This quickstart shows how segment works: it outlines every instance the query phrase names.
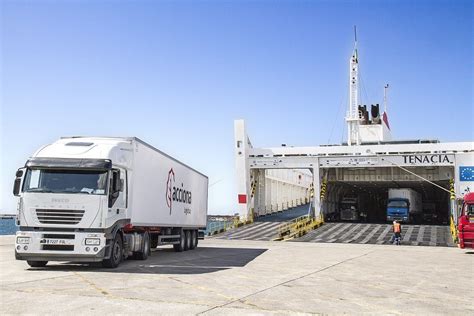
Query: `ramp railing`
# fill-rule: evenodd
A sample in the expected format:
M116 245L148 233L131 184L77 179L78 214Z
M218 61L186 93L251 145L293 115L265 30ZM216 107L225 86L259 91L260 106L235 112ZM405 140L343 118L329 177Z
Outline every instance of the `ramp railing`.
M300 237L304 235L310 231L322 225L323 224L323 220L322 216L317 217L315 218L308 215L304 215L297 218L287 223L280 225L278 229L278 237L274 240L288 240Z

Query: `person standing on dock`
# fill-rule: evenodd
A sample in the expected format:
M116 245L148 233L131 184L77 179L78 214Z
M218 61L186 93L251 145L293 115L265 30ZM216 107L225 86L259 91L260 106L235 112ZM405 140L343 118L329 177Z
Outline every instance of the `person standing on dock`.
M401 224L396 220L394 220L393 223L393 232L392 243L394 242L398 245L400 245L401 241Z

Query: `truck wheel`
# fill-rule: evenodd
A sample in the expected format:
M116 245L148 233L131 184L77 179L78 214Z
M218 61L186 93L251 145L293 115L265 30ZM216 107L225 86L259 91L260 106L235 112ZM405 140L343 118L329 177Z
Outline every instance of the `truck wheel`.
M192 243L191 236L191 232L190 230L186 230L185 233L185 237L186 241L185 246L185 251L187 250L191 250Z
M123 243L121 235L117 233L112 244L111 245L111 249L110 258L106 259L105 258L102 262L103 266L107 268L115 268L119 265L122 260L123 252Z
M29 261L28 259L27 264L31 267L42 267L47 266L45 265L49 262L47 261Z
M141 251L136 253L136 258L139 260L146 260L148 257L150 253L150 239L148 231L143 234L142 249Z
M191 232L191 249L195 249L197 245L197 232L198 231L194 230L192 231Z
M180 233L180 243L178 244L174 244L173 247L175 252L181 252L185 250L186 239L185 238L185 232L183 229Z

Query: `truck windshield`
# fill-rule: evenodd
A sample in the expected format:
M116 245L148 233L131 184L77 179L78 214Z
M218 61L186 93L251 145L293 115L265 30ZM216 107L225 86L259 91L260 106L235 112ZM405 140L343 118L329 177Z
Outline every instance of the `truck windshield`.
M406 208L407 206L407 202L405 201L391 201L388 203L388 207L393 208Z
M26 174L24 187L23 188L25 192L37 192L60 193L95 194L106 194L107 171L77 170L63 170L41 169L28 169Z
M469 204L471 205L467 205L466 210L466 215L469 216L474 216L474 204Z

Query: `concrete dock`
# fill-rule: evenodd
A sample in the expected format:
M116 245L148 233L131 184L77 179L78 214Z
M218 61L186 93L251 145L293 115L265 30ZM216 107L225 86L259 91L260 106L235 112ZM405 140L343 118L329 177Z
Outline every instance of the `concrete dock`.
M197 250L180 253L173 252L171 248L158 248L147 261L126 260L119 268L111 270L92 265L82 265L70 263L49 263L46 268L29 268L26 262L14 260L13 237L0 237L0 279L1 283L0 314L128 314L237 315L246 314L261 315L369 313L374 314L474 314L474 252L446 247L424 247L358 244L303 243L212 239L201 241Z

